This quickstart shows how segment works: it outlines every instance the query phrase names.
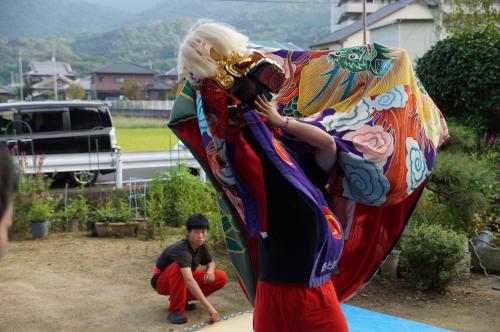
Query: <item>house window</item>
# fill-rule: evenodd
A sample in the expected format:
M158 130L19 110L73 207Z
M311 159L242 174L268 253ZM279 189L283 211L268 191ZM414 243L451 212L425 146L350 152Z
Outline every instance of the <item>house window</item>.
M123 84L124 80L124 78L122 77L116 77L115 79L115 83L122 84Z
M102 77L98 77L99 82L102 82L103 80L103 78Z

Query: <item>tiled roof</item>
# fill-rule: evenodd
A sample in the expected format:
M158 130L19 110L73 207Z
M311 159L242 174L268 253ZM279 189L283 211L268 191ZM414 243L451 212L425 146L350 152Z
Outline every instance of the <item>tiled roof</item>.
M113 63L100 68L91 73L106 74L136 74L149 75L153 75L157 74L157 72L141 67L137 65L126 63Z
M178 71L176 66L175 66L164 73L163 76L173 76L178 77Z
M38 75L43 76L49 76L54 75L54 68L57 73L66 76L75 76L76 74L68 63L58 62L53 63L52 61L47 61L41 62L37 61L33 61L29 67L29 75L36 76Z
M2 87L0 87L0 94L11 94L12 92L12 90L8 88Z

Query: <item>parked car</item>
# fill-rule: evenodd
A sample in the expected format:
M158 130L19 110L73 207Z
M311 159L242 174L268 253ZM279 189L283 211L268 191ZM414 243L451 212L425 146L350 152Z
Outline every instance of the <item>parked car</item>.
M44 102L24 102L0 104L0 143L7 145L9 149L14 149L16 153L29 155L72 154L86 154L100 152L112 152L117 150L117 145L115 133L110 113L106 105L99 102L77 101L48 101ZM104 169L100 170L77 170L57 175L67 177L76 185L91 185L96 181L99 175L114 172L114 169Z

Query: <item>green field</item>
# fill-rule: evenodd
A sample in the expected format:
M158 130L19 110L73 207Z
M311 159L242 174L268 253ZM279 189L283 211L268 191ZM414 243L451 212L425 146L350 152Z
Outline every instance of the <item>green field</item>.
M178 140L177 138L167 126L167 120L165 119L144 118L134 117L127 117L113 116L113 124L116 129L117 140L121 151L125 152L144 151L152 151L167 150L174 147Z

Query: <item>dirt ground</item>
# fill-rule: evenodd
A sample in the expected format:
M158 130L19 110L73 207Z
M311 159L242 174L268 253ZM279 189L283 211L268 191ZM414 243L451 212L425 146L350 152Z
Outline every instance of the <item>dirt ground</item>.
M92 238L82 234L51 234L46 240L13 241L7 255L0 263L0 331L173 331L207 319L207 314L200 308L188 313L189 323L179 326L173 326L167 322L165 312L168 302L167 297L157 295L149 286L150 272L155 260L164 245L158 241L142 241L135 239L106 239ZM475 274L470 281L456 284L444 295L417 294L400 281L393 281L377 278L348 302L353 305L458 331L500 331L500 292L491 289L492 285L499 285L497 281ZM235 281L231 281L224 289L209 298L222 315L251 309Z

